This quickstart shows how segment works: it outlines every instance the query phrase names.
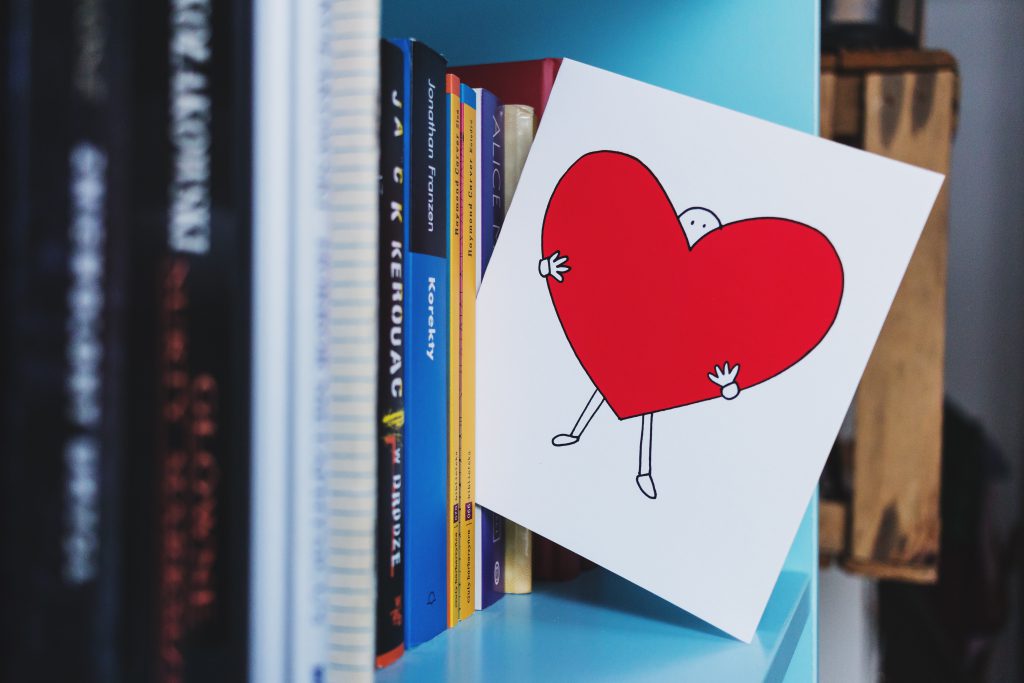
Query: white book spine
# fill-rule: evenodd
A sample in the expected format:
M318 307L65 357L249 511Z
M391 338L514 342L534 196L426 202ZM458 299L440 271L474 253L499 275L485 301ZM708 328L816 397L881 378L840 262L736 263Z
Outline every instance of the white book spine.
M376 474L375 424L377 235L379 0L355 0L291 3L257 0L255 200L256 221L254 429L253 626L251 680L261 682L372 681L374 663Z
M286 630L288 608L287 585L289 568L287 563L289 434L287 411L290 383L288 367L289 337L281 332L287 328L289 296L289 230L290 196L288 192L290 111L288 93L291 73L290 50L290 7L276 0L256 0L254 7L253 75L254 99L253 141L253 261L252 444L251 559L250 680L256 683L279 683L285 679L289 635Z
M296 102L315 104L318 126L297 120L296 137L308 136L315 145L315 174L307 187L310 210L318 213L316 242L300 276L316 275L316 349L309 349L316 373L314 401L316 422L313 469L309 488L317 491L313 513L315 590L302 586L313 596L316 627L326 626L326 681L373 681L375 647L375 544L377 486L376 409L378 215L379 37L380 6L378 0L335 0L317 3L301 3L303 15L296 43L298 53L316 57L316 79Z
M321 131L324 125L318 85L327 66L321 54L321 14L334 3L293 3L293 66L289 99L294 110L290 146L292 170L289 179L293 202L288 228L292 241L291 316L287 330L293 341L291 364L293 391L289 404L291 431L291 528L289 553L292 570L289 578L290 626L289 680L300 683L323 680L326 668L327 622L325 611L325 560L323 551L325 519L321 453L316 439L318 428L317 393L322 389L317 357L320 272L318 253L326 235L325 217L319 198Z

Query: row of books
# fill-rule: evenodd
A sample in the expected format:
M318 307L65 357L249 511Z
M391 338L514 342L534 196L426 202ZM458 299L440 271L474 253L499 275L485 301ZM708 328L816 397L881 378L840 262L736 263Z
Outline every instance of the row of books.
M443 56L417 40L383 41L381 49L380 207L381 243L392 248L381 252L380 310L392 313L381 317L378 397L391 397L378 405L380 456L378 462L379 488L376 663L381 667L393 662L405 648L421 644L494 603L504 593L528 593L532 587L531 532L474 504L475 420L475 300L533 138L536 106L506 103L501 96L528 95L516 89L532 89L534 105L543 105L558 62L545 61L448 69ZM395 425L398 414L404 417L402 430ZM394 443L405 444L400 459ZM394 390L401 372L402 391Z
M0 211L0 441L0 681L128 681L241 680L247 669L250 555L251 166L251 59L251 2L93 0L60 2L13 0L0 4L0 163Z
M371 0L283 3L272 0L70 0L57 6L35 0L10 0L0 5L0 211L0 440L0 681L318 681L365 675L508 592L528 592L531 584L530 532L473 506L473 302L558 65L556 60L449 70L440 55L414 40L379 43L379 6Z

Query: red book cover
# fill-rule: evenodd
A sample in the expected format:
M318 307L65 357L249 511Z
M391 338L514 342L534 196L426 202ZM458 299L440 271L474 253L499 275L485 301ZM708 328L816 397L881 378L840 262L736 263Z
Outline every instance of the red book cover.
M546 58L536 60L450 67L449 72L455 74L464 82L473 87L480 87L492 91L503 103L531 105L534 109L539 123L561 63L561 58Z

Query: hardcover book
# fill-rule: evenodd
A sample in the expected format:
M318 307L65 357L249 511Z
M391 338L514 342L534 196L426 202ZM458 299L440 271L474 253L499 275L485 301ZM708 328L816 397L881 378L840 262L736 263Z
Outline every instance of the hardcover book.
M543 59L451 67L450 71L460 77L463 81L489 90L503 102L523 104L532 107L538 120L542 119L549 96L562 62L561 58L547 58Z
M378 338L390 308L379 313L379 255L391 259L393 252L380 243L380 93L379 4L371 0L332 0L321 3L254 2L256 46L250 55L257 73L254 109L254 273L253 398L252 611L250 680L261 682L373 681L377 645L378 457L392 452L378 437Z
M244 679L248 672L249 561L251 277L250 156L251 150L250 3L240 1L186 4L165 2L133 7L133 95L139 109L132 130L133 169L148 169L133 176L133 228L154 251L142 248L133 253L134 287L147 296L133 312L132 329L155 328L155 336L133 340L140 351L130 371L141 379L130 393L138 409L135 453L154 453L151 470L140 457L132 494L144 505L153 500L149 513L129 521L134 549L128 571L152 597L153 637L145 620L131 632L130 652L141 670L151 667L155 681ZM133 602L133 612L146 615L146 595Z
M528 105L506 104L504 108L504 205L507 209L512 200L533 139L535 124L534 109ZM505 544L504 565L504 592L519 594L530 593L532 589L532 557L533 539L530 530L505 518L504 523ZM495 234L496 244L500 235L500 223Z

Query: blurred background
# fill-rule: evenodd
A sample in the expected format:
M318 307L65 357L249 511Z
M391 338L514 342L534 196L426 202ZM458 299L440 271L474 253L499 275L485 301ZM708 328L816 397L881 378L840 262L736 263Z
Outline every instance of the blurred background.
M1022 574L1019 529L1024 442L1024 206L1024 0L925 0L916 3L826 0L823 4L823 72L834 69L839 79L866 78L856 65L857 55L901 46L920 53L916 65L874 64L886 74L935 74L952 70L955 80L948 190L948 276L946 280L940 497L941 541L937 557L917 556L935 572L889 576L855 557L865 529L857 518L867 504L854 487L865 484L867 473L857 473L857 419L852 414L845 444L838 446L823 480L823 497L842 501L841 538L830 552L823 506L822 569L820 579L820 679L830 682L893 680L1005 681L1024 680ZM922 400L908 376L901 396L878 400L875 407ZM902 501L916 496L920 474L903 483ZM879 486L890 485L897 471L881 469ZM849 114L870 124L871 111ZM921 346L904 352L927 355L933 351ZM869 108L872 102L855 102L846 109ZM823 135L829 117L823 100ZM834 96L823 79L823 98ZM904 30L889 30L903 18ZM912 460L917 454L894 454ZM837 123L844 114L833 110Z

